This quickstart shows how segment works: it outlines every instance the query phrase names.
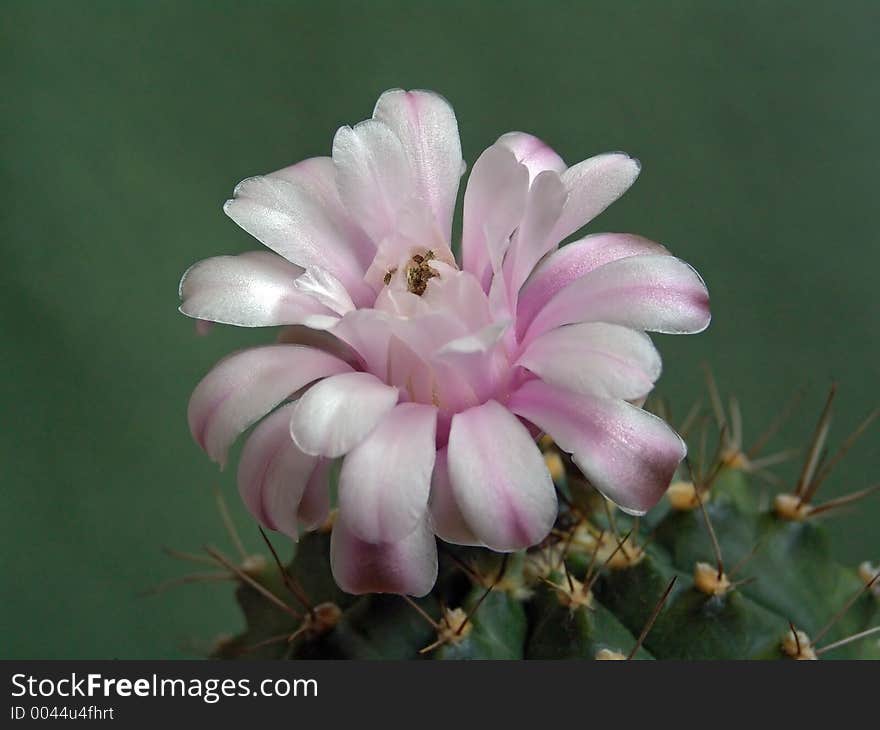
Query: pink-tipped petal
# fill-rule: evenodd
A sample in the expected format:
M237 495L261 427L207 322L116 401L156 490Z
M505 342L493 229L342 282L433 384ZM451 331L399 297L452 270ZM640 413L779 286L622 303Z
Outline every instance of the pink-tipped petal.
M424 520L409 535L394 543L370 543L359 539L345 524L344 519L338 518L333 526L330 554L331 566L334 578L341 589L351 594L390 593L421 597L430 592L436 580L438 571L436 539Z
M541 334L562 325L587 321L601 321L642 330L671 334L689 334L701 332L708 327L711 318L708 291L699 274L687 263L669 255L643 255L620 259L594 270L569 284L555 295L539 312L529 327L524 340L528 342Z
M526 382L511 398L508 407L550 435L561 449L572 454L573 461L595 487L629 514L642 514L655 505L666 491L677 467L686 454L686 446L680 437L661 419L624 401L573 393L537 380Z
M634 182L640 171L640 165L638 161L622 153L607 153L587 159L567 169L560 175L568 193L567 200L561 215L554 229L552 236L556 241L561 241L584 226L623 194Z
M517 308L517 333L520 338L539 310L559 291L574 280L603 265L624 257L645 254L662 254L669 253L663 246L637 235L613 233L602 233L588 236L564 246L547 257L536 269L520 292Z
M432 479L429 506L430 524L433 531L440 539L452 544L471 546L482 546L482 542L477 538L465 520L456 500L449 477L447 459L447 448L437 452Z
M295 446L290 436L289 423L293 404L289 404L278 409L262 421L249 436L242 451L238 471L238 484L241 497L251 513L259 522L268 528L282 532L295 539L299 532L298 512L306 486L312 476L318 461L317 457L306 455Z
M294 345L271 345L247 350L231 355L216 365L197 386L190 399L188 417L191 433L196 441L214 461L225 465L228 449L237 437L247 428L291 395L306 385L320 378L350 371L350 365L325 352L311 348Z
M329 158L314 158L269 175L248 178L237 185L232 198L224 206L225 213L245 230L287 260L301 267L322 266L343 282L356 302L365 302L371 293L361 279L375 253L375 245L353 221L339 199L334 180L335 170Z
M296 279L295 284L297 291L308 296L322 305L335 314L341 316L356 308L348 292L343 284L327 270L317 266L308 268L303 274Z
M297 517L303 530L314 530L327 522L330 512L330 489L329 480L332 461L324 458L318 458L317 464L305 487L297 512Z
M398 400L398 392L396 388L386 385L371 374L360 372L348 372L324 380L309 389L299 400L294 408L290 424L291 433L296 444L306 453L333 458L343 455L352 449L371 433L386 413L392 409Z
M537 263L551 250L556 246L559 241L551 237L552 229L558 220L566 199L566 191L558 175L552 171L544 171L537 176L530 187L522 221L509 249L504 265L510 296L515 299L522 285L529 276Z
M548 145L540 139L530 134L521 132L510 132L501 136L495 143L510 149L515 155L518 161L529 169L530 182L534 180L540 173L546 170L551 170L557 173L562 173L567 166L560 156Z
M632 401L645 396L651 391L661 371L661 358L649 337L644 333L621 326L604 323L584 323L557 328L533 340L516 363L530 370L546 382L577 392Z
M373 116L393 130L401 142L413 169L416 194L431 207L437 224L445 239L449 241L459 182L464 167L456 117L450 104L438 94L427 91L406 91L397 89L384 92L377 102Z
M504 252L503 246L521 219L528 191L528 170L517 161L513 153L505 147L494 145L485 150L475 163L467 184L464 199L462 246L463 269L472 273L483 284L493 265L493 257L499 264Z
M311 316L333 314L319 300L298 289L295 282L304 270L277 255L266 251L253 251L234 256L219 256L197 262L184 273L179 286L179 294L182 301L180 311L185 315L202 320L247 327L270 326L301 323Z
M340 475L339 498L340 514L348 527L357 537L371 543L398 541L413 531L424 518L430 492L431 476L435 458L436 407L414 403L404 403L396 406L361 443L345 457Z
M400 140L388 126L379 121L367 120L352 127L343 127L338 130L333 142L333 160L337 171L336 176L340 197L352 215L377 244L394 231L399 209L412 194L414 181L412 169Z
M448 446L448 468L454 496L464 518L477 537L490 548L502 552L518 550L538 543L549 533L557 514L557 498L549 472L541 454L528 430L512 413L495 401L489 401L481 405L453 416Z

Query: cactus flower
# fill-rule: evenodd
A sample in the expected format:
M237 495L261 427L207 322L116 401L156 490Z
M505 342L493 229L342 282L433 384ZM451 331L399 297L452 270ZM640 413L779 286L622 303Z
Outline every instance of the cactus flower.
M330 555L338 585L350 593L383 592L423 595L431 590L437 575L436 538L506 552L533 546L548 534L558 513L555 489L535 438L548 433L596 488L630 514L643 513L661 498L686 450L682 439L663 421L639 408L660 374L661 360L646 332L689 334L704 330L710 319L707 289L697 272L658 244L631 234L599 233L559 246L628 189L639 173L639 162L622 153L601 154L569 167L548 145L527 133L506 133L478 157L465 185L459 258L453 254L452 222L463 162L455 114L446 100L431 92L392 90L380 96L371 119L337 130L330 157L317 157L240 183L223 210L268 249L199 261L185 273L180 284L181 312L199 320L247 327L282 326L277 342L232 354L214 367L194 390L187 413L193 437L211 458L222 465L234 440L253 424L239 460L238 481L243 500L259 523L294 537L327 521L330 505L328 474L333 461L342 457Z

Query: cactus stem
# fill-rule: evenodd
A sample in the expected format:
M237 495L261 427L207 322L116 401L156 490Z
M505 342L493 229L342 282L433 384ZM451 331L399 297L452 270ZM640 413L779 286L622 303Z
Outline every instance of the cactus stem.
M856 601L865 593L871 590L880 578L880 571L867 583L866 583L849 598L841 608L815 636L814 641L819 641L849 610Z
M775 466L785 462L799 455L801 449L787 449L758 459L750 461L750 471L755 471L764 469L770 466Z
M795 489L794 494L799 497L804 497L817 467L819 456L824 447L830 425L831 415L831 409L837 390L837 384L833 383L831 387L822 412L815 428L808 453Z
M876 583L877 577L880 573L880 569L876 568L870 561L863 561L858 568L858 573L860 577L866 584L870 584L872 592L877 598L880 598L880 583Z
M833 468L837 465L855 444L861 436L867 429L880 415L880 407L871 412L844 441L831 459L821 468L810 486L808 493L811 498L828 476Z
M262 527L258 526L258 529L263 539L270 551L286 587L313 619L315 618L314 606L310 600L299 582L293 577L282 563L274 547Z
M815 651L816 655L820 655L824 653L880 632L880 624L870 629L858 633L828 645L827 645Z
M718 387L711 369L705 361L702 365L712 407L718 429L726 429L727 421L723 404Z
M786 634L782 642L782 649L784 653L792 659L801 660L814 660L818 658L808 635L804 632L797 629L791 621L789 621L790 630Z
M566 584L558 584L546 578L541 579L543 582L555 591L561 605L568 607L573 612L582 607L592 611L593 594L585 584L570 576L570 573Z
M231 541L238 551L242 559L246 559L249 555L231 518L226 501L220 489L215 484L214 491L215 499L218 511L227 533Z
M732 585L729 579L723 572L719 573L714 567L707 563L703 562L699 562L695 564L694 575L694 587L702 593L715 596L724 596L732 589Z
M488 596L502 580L506 571L510 553L505 553L502 559L500 568L492 584L488 586L472 608L456 631L456 635L460 636L470 622L472 618Z
M880 482L862 490L840 497L810 508L809 513L810 517L816 516L852 504L865 498L877 492L880 488Z
M776 417L767 428L746 451L746 455L750 460L757 456L772 437L777 434L782 427L787 421L802 399L806 389L802 387L796 390L794 394Z
M660 598L655 605L636 642L626 659L633 659L635 655L641 647L654 625L677 580L678 576L673 576Z
M188 552L179 551L169 547L163 547L162 550L171 557L179 560L214 566L217 563L212 559L210 557Z
M473 628L468 621L469 617L461 608L449 609L444 607L442 622L437 626L438 637L435 641L419 650L419 654L426 654L446 644L457 645L465 639Z
M590 576L586 576L583 592L586 595L590 594L593 587L604 569L609 566L617 553L621 551L626 542L632 534L632 529L623 538L622 540L618 540L617 545L613 551L609 555L601 566Z
M143 597L148 596L159 595L172 588L182 585L197 583L229 581L234 577L225 572L210 573L206 572L204 573L194 573L165 581L152 588L143 591L139 595Z
M760 538L755 544L751 550L733 566L729 573L729 577L733 578L756 556L763 544L765 538Z
M678 431L683 438L686 438L690 432L701 412L702 408L702 401L698 399L691 407L684 419L679 426Z
M303 619L301 614L237 566L233 564L215 548L207 545L204 550L221 565L233 573L253 588L270 602L281 610L289 614L298 620Z
M806 520L813 508L808 504L804 503L798 495L782 493L777 495L774 499L774 512L779 519L795 522L800 522Z
M441 623L434 620L426 611L416 604L414 600L405 594L401 594L401 598L411 607L430 625L436 630L440 631L442 627Z
M667 490L666 496L672 508L677 511L690 511L696 508L698 503L693 482L687 481L679 480L672 483Z
M720 584L724 576L724 566L722 552L716 533L709 515L698 489L695 489L694 494L702 514L707 531L709 535L717 566L717 580Z

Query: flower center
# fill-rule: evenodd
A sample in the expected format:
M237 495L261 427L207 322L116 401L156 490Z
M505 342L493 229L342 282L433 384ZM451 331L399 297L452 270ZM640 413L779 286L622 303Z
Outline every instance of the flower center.
M429 250L422 254L415 254L407 263L405 269L405 278L408 291L419 296L423 295L430 279L438 276L438 272L429 265L436 258L433 251ZM392 269L385 274L384 283L389 285L397 269Z

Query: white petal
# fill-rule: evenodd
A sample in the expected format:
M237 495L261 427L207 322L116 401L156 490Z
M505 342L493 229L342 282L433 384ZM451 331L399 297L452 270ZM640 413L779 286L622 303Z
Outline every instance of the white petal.
M650 254L659 255L669 253L662 245L632 234L602 233L588 236L564 246L550 255L539 265L520 292L517 308L517 334L520 339L539 310L559 291L574 280L607 263L633 255Z
M386 385L369 373L353 372L326 379L308 390L297 403L291 419L291 432L295 442L306 453L334 458L347 453L365 438L376 426L385 414L393 408L399 398L397 389Z
M661 371L661 358L649 337L643 333L622 326L603 323L584 323L557 328L532 341L517 363L533 372L546 382L577 392L629 400L643 397L650 392Z
M405 403L396 406L361 443L345 456L340 476L339 510L348 528L361 539L373 543L398 541L413 531L424 518L430 490L431 476L435 458L436 407L415 403Z
M522 386L509 400L510 408L549 434L561 449L572 454L573 461L596 488L630 514L642 514L655 505L664 494L679 464L686 454L686 447L683 441L665 422L649 413L623 401L578 394L535 380Z
M297 517L302 527L306 530L313 530L327 522L330 511L330 490L329 479L332 460L319 458L316 466L307 483L297 511Z
M354 594L379 593L393 593L420 597L430 592L436 580L438 567L436 541L425 521L403 539L392 543L371 543L358 539L346 526L344 520L338 518L333 526L330 554L332 572L337 583L342 590Z
M227 201L223 209L238 225L287 260L302 267L317 265L327 269L343 283L357 303L364 302L371 293L361 279L375 253L375 246L352 220L340 201L335 186L333 165L328 158L314 158L269 175L248 178L236 186L233 199Z
M352 370L348 364L325 352L311 348L294 345L271 345L247 350L234 354L219 362L198 385L191 396L188 412L189 426L195 440L213 460L224 465L228 449L238 435L284 400L306 385L317 379Z
M301 268L272 253L264 251L254 251L234 256L219 256L197 262L184 273L180 283L179 292L182 303L179 310L185 315L202 320L249 327L301 323L311 315L331 313L319 301L296 289L294 280L303 273Z
M521 132L510 132L500 136L496 143L506 147L514 153L518 161L528 168L531 182L543 171L548 170L560 173L566 169L566 164L558 154L548 145L540 139L530 134Z
M266 527L280 531L295 539L299 532L298 511L306 486L316 467L319 458L305 454L296 447L291 439L289 426L291 411L294 404L288 404L278 409L262 421L249 436L242 451L238 471L238 487L243 500L253 516Z
M337 172L337 182L341 199L351 214L377 244L395 229L399 209L413 193L413 176L411 167L401 142L388 126L375 120L368 120L353 127L343 127L338 130L333 142L333 159Z
M454 495L448 473L447 450L442 448L437 454L432 479L429 508L431 528L438 537L451 544L474 546L482 546L482 542L474 535L463 516Z
M643 255L617 260L592 271L567 285L546 304L531 323L524 340L529 341L539 335L561 325L587 321L602 321L642 330L673 334L688 334L703 331L710 322L709 297L705 284L699 275L690 265L672 256Z
M549 472L541 454L525 426L505 408L493 400L453 416L448 445L448 466L454 497L467 523L479 539L493 550L510 551L526 548L539 542L549 533L557 514L556 494Z
M417 195L430 205L439 228L446 241L450 240L452 222L459 182L463 169L463 162L456 118L453 109L445 99L435 93L424 91L390 90L381 95L375 107L374 118L388 125L401 141L413 168Z
M558 175L552 171L546 171L539 174L530 187L522 221L509 249L504 265L510 295L516 297L518 291L542 257L555 247L559 240L552 237L552 230L558 220L566 199L566 191Z
M463 269L475 275L482 285L492 268L493 257L500 263L507 240L521 220L527 196L529 175L526 167L518 163L513 153L505 147L494 145L485 150L475 163L467 184L464 199L462 246Z
M560 176L568 192L567 200L559 220L554 229L552 236L556 241L560 241L584 226L623 194L634 182L640 171L640 165L638 161L622 153L608 153L589 158L565 170Z
M308 268L305 273L296 279L294 285L298 291L308 295L336 314L342 315L356 308L350 296L342 283L328 271L320 267L314 266Z

